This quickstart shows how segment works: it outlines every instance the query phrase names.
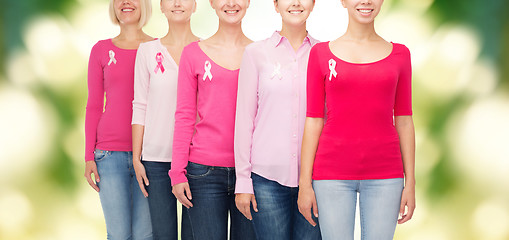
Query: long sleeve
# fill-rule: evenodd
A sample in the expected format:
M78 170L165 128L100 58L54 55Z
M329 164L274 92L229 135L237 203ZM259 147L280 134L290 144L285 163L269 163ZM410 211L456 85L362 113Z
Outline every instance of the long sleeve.
M325 87L324 78L320 68L319 54L318 52L319 48L317 47L321 44L317 44L311 49L309 57L307 72L307 111L306 116L309 117L324 118L325 93Z
M85 161L94 161L94 154L97 138L97 128L103 111L104 103L104 83L103 68L100 61L100 57L101 49L97 43L91 50L88 67L88 96L86 109L85 126Z
M258 107L258 71L254 61L251 55L251 50L257 50L248 48L245 50L241 65L239 75L235 126L234 149L235 157L236 179L236 193L249 193L254 194L251 173L252 168L251 163L251 157L252 141L254 128L254 124Z
M404 56L402 59L401 67L397 85L396 92L394 108L394 115L412 115L412 105L411 82L412 74L411 63L410 52L407 47L402 46L402 53Z
M187 182L186 173L186 169L189 159L190 147L196 122L197 108L197 90L198 92L197 76L193 74L192 62L191 57L194 53L191 51L185 51L189 48L184 48L181 58L179 68L177 90L177 105L175 115L175 124L173 142L173 148L171 168L169 175L171 179L172 186L183 182Z
M141 44L137 52L135 64L134 79L134 92L133 109L132 124L136 124L145 125L146 107L147 109L148 96L150 80L150 75L149 71L147 67L147 59L145 58L145 54L146 50L143 46L143 44Z

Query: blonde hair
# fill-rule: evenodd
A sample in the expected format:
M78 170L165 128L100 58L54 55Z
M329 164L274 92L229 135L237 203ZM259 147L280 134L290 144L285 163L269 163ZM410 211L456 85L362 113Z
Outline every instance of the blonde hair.
M152 12L152 7L151 0L140 0L140 7L141 15L139 20L138 25L141 28L147 24L151 16ZM119 20L116 15L114 7L114 1L116 0L110 0L109 9L109 15L111 20L115 25L119 25Z

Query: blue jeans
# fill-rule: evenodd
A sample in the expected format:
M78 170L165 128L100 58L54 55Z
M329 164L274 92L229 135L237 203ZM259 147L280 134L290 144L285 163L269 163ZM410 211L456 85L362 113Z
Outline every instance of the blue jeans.
M135 239L152 240L152 229L149 210L148 201L143 195L138 185L133 167L132 156L132 152L112 151L108 151L97 149L95 151L95 160L100 178L98 185L100 189L99 194L107 228L107 239L117 240Z
M298 187L287 187L258 175L253 172L252 179L255 196L257 204L258 212L251 211L253 215L253 223L257 238L260 240L321 240L321 235L319 226L313 227L303 216L299 211L297 203L298 193ZM315 219L317 223L319 222Z
M187 168L187 176L192 196L193 207L189 208L188 211L195 240L227 240L228 231L228 212L230 216L230 239L235 240L248 240L255 239L254 231L251 221L245 218L236 207L235 202L234 186L235 180L235 169L233 168L208 166L189 162Z
M398 217L403 187L403 178L395 178L393 179L367 180L317 180L313 181L313 185L318 205L320 225L322 236L324 240L334 239L335 240L354 240L354 228L357 194L359 192L359 201L361 232L361 240L392 240L394 235Z
M178 238L177 225L177 200L171 191L172 187L168 172L170 169L170 162L164 162L142 161L145 168L146 174L149 181L149 186L145 186L148 193L148 199L153 232L153 236L154 240L177 240ZM193 240L192 235L189 218L186 211L182 205L182 215L181 238L183 240Z

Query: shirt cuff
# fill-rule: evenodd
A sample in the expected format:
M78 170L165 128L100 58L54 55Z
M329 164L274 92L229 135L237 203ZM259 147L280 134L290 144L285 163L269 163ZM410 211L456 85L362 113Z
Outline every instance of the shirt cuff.
M235 185L235 193L245 193L254 194L253 186L251 178L241 179L237 178Z
M188 182L188 180L186 176L184 175L186 174L185 170L183 171L174 171L170 169L168 172L168 174L171 180L171 186L174 186L180 183Z
M134 124L145 125L145 112L142 113L144 114L139 113L135 110L134 112L133 110L132 120L131 124L134 125Z
M95 160L95 156L93 152L90 154L86 154L85 156L85 160L86 162L90 161L94 161Z

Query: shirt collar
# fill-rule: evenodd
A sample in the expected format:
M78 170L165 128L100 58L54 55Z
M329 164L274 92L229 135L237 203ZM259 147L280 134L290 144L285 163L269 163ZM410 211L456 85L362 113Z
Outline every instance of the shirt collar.
M285 37L284 37L280 35L280 31L275 31L271 37L270 40L271 44L275 47L279 46ZM304 38L304 43L310 44L312 46L319 42L319 41L310 36L308 32L308 35Z

